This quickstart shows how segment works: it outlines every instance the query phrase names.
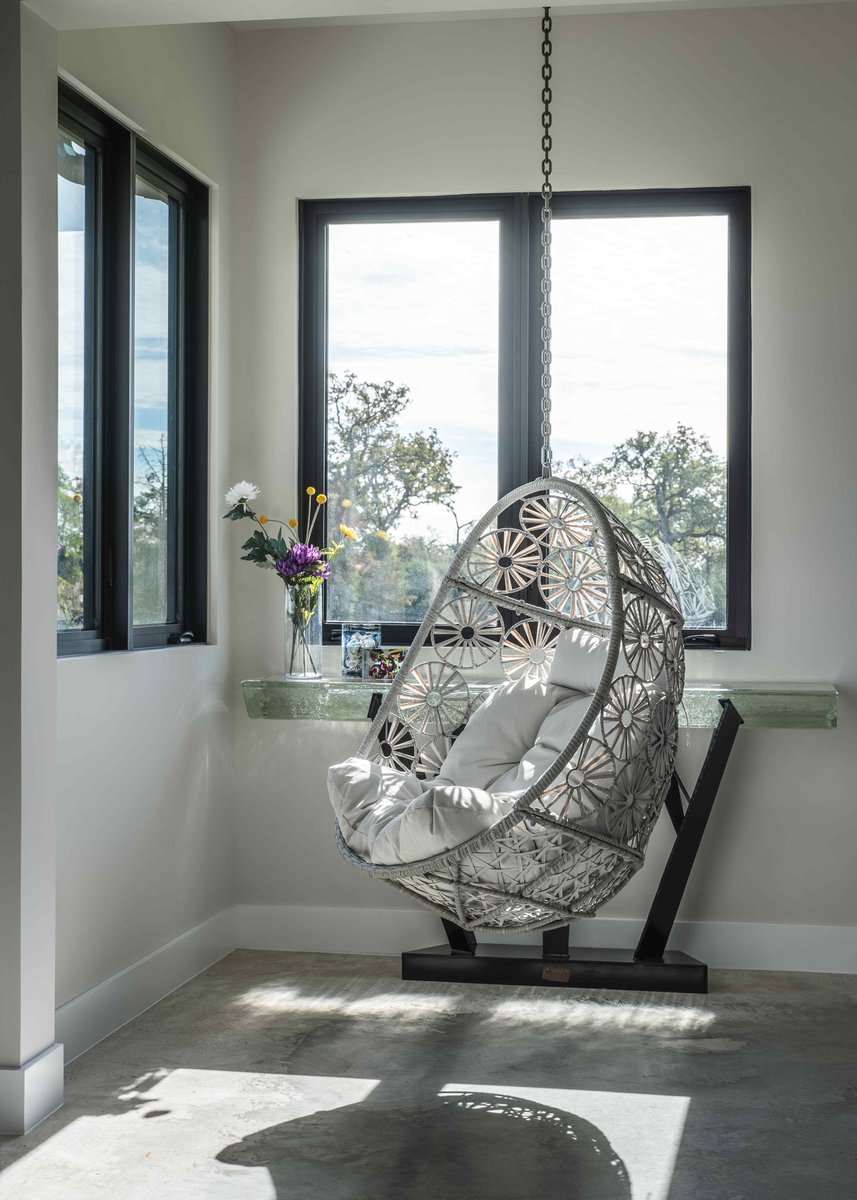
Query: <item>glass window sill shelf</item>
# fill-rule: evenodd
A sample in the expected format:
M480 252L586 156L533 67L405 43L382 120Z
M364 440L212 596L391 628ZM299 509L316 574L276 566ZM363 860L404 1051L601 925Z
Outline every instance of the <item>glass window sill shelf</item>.
M713 729L722 713L718 700L727 697L733 702L747 727L791 729L833 729L837 726L838 693L830 684L743 684L687 683L679 711L679 726L692 729ZM295 681L277 677L241 681L248 716L253 719L334 721L365 721L372 693L384 691L389 685L378 681L329 677L311 681ZM487 689L502 681L486 680L483 686Z

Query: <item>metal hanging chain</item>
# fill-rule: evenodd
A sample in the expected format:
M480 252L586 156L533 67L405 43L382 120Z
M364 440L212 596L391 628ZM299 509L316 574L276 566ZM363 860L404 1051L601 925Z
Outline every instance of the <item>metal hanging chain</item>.
M545 480L552 475L551 424L551 213L552 189L551 181L552 163L551 159L552 141L551 131L552 119L551 108L552 94L551 83L552 73L551 60L552 44L551 40L552 22L549 7L545 7L542 20L542 103L542 159L541 260L541 294L542 341L541 360L542 368L541 385L542 439L541 456L542 476Z

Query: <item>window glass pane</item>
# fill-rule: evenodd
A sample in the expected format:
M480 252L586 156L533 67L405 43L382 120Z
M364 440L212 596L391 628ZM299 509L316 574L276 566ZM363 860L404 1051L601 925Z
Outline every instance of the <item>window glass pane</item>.
M170 543L171 473L171 430L175 400L175 265L176 203L170 196L139 175L136 179L134 289L134 515L133 618L135 625L165 624L175 618L171 601L172 548Z
M87 256L92 253L91 203L87 204L87 186L91 187L93 150L87 150L78 138L61 128L58 137L57 181L58 195L58 450L57 630L83 629L88 625L90 597L86 596L85 580L91 548L88 533L89 507L93 500L85 486L86 468L87 397L92 386L91 367L86 355L88 308L91 298L87 294Z
M486 220L333 225L329 228L327 466L329 531L335 535L340 521L354 527L360 535L336 561L328 588L327 619L420 622L459 542L472 524L497 498L499 222Z
M553 454L557 470L592 488L648 543L664 565L679 595L689 628L720 628L726 624L727 298L728 217L716 215L553 220Z

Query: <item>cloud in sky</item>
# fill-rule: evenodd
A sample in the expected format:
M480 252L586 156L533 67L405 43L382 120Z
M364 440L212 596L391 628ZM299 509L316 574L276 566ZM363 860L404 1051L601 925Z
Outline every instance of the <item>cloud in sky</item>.
M596 459L641 428L665 432L681 421L708 436L715 451L725 455L727 226L725 217L669 217L555 220L553 226L553 443L557 460L577 453ZM457 456L452 474L461 487L455 504L462 522L476 519L497 497L499 225L494 221L335 225L330 228L329 325L329 368L337 374L350 369L367 381L391 380L411 388L412 402L400 421L405 432L433 426ZM427 526L448 537L454 532L448 513L434 508L399 526L399 533L418 533Z
M136 203L134 350L134 442L138 449L158 444L168 425L169 283L169 219L166 203L138 196ZM58 450L60 466L73 478L83 474L84 318L84 286L85 246L83 186L58 177L59 228L58 247L59 319L59 427Z

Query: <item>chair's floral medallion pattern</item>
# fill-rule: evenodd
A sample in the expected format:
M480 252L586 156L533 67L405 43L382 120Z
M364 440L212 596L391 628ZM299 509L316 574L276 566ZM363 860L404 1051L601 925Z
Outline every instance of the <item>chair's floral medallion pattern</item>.
M592 817L603 807L610 795L616 776L616 761L614 755L603 743L592 737L588 737L573 755L567 767L556 782L547 789L540 798L542 807L556 820L575 821Z
M396 718L390 718L383 723L379 731L376 747L370 759L398 771L409 771L413 769L417 754L416 744L411 730L402 722Z
M404 682L399 697L398 709L401 719L412 729L424 734L451 733L467 718L469 703L469 693L467 684L458 670L441 661L429 661L413 668Z
M522 505L520 517L522 528L551 550L566 550L591 544L594 534L594 525L591 517L580 503L568 497L547 494L528 501Z
M509 680L534 679L543 682L547 680L555 652L556 642L560 632L559 627L540 620L525 619L513 625L505 636L501 652L501 660L505 674Z
M647 731L651 708L649 694L641 682L632 675L624 675L617 679L611 688L601 713L601 724L603 740L610 750L619 758L625 760L631 759L642 742Z
M640 831L651 812L656 794L656 786L647 764L643 758L638 757L622 768L605 806L605 816L608 829L619 841L629 841Z
M482 665L491 659L499 648L504 632L503 620L497 608L490 602L478 597L463 595L452 599L443 606L432 629L432 641L436 652L444 660L461 669L467 669Z
M480 587L503 594L517 593L532 584L536 578L541 564L541 555L538 543L528 534L514 529L502 528L483 535L473 549L467 562L467 574Z
M539 579L540 591L547 605L562 615L573 620L594 620L602 613L608 599L608 578L603 566L595 556L582 550L567 550L553 552L544 562Z
M658 783L665 781L672 770L676 755L678 738L678 722L675 706L665 696L654 705L646 740L646 757L653 776Z
M665 651L665 633L662 620L655 606L643 598L635 598L627 606L625 612L625 624L623 638L623 647L628 664L639 679L645 682L652 682L663 671Z
M685 675L685 665L683 641L680 627L674 622L670 622L667 626L665 637L665 647L666 671L669 695L673 703L678 705L683 694Z

